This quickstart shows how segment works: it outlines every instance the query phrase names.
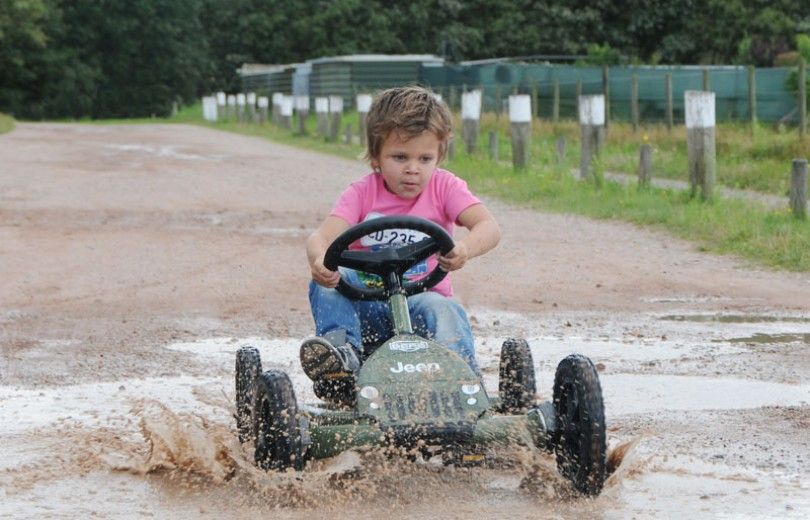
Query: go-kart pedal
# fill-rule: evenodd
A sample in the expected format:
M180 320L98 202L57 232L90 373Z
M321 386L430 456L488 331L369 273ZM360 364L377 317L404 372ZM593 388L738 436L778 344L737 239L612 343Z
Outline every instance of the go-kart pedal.
M346 332L341 330L327 332L323 337L315 336L305 339L300 347L300 362L305 373L312 381L329 380L339 380L353 377L361 365L356 351L346 340Z

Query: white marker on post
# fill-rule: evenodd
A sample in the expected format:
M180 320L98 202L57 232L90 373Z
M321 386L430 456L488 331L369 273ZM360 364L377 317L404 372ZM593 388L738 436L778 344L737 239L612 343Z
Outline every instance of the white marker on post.
M368 113L372 104L372 96L369 94L358 94L356 98L357 107L357 111L361 113Z
M584 95L579 97L579 119L581 125L598 126L604 126L605 120L605 96L601 95Z
M687 129L698 128L710 128L715 126L715 93L702 91L685 91L684 95L685 107L685 122Z
M343 100L342 96L329 96L328 100L329 104L329 113L333 114L338 113L343 113Z
M310 107L309 96L305 95L300 95L295 97L295 110L299 112L308 112Z
M481 108L481 92L478 90L471 90L473 91L466 92L462 94L462 119L480 120Z
M509 97L509 117L511 123L531 123L532 116L531 107L531 95L513 95Z
M293 110L293 100L292 96L283 96L280 103L281 111L281 117L291 117Z

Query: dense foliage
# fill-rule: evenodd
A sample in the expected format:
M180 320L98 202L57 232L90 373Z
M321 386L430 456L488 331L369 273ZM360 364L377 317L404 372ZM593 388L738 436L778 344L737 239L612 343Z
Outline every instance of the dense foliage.
M360 53L435 53L453 60L536 55L585 55L600 62L623 60L641 63L748 63L768 67L779 56L796 49L796 35L810 33L810 14L805 0L529 0L413 0L406 2L371 0L0 0L0 110L25 118L150 116L168 114L174 102L190 101L202 92L236 87L235 69L243 63L294 63L321 56Z

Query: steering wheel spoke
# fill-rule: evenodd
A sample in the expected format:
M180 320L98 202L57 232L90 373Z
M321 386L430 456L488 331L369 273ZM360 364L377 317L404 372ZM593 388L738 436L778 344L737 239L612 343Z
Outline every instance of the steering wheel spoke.
M345 250L340 255L340 266L361 271L370 272L374 265L375 257L375 252L353 250Z
M399 258L406 262L405 270L406 269L415 264L426 259L437 252L437 248L436 241L431 238L425 238L418 242L397 248L397 254Z

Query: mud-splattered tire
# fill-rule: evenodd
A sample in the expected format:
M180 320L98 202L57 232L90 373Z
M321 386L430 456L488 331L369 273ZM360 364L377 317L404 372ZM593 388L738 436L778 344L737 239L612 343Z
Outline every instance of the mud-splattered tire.
M596 370L589 358L574 353L562 360L556 370L553 392L553 400L556 416L557 429L554 438L554 448L558 469L562 475L569 479L578 491L587 495L599 495L606 477L606 428L601 387Z
M499 382L499 396L501 400L500 412L508 414L518 414L525 413L532 403L536 392L535 373L531 351L526 340L522 339L509 338L503 343L500 355Z
M249 441L254 437L253 426L253 408L255 384L262 374L262 369L260 355L257 349L251 346L241 346L236 354L235 373L236 403L236 418L239 441L243 443Z
M264 470L284 470L288 468L303 469L303 457L299 416L293 387L287 374L278 370L268 370L257 380L255 396L253 423L255 438L255 447L254 458L257 465Z

